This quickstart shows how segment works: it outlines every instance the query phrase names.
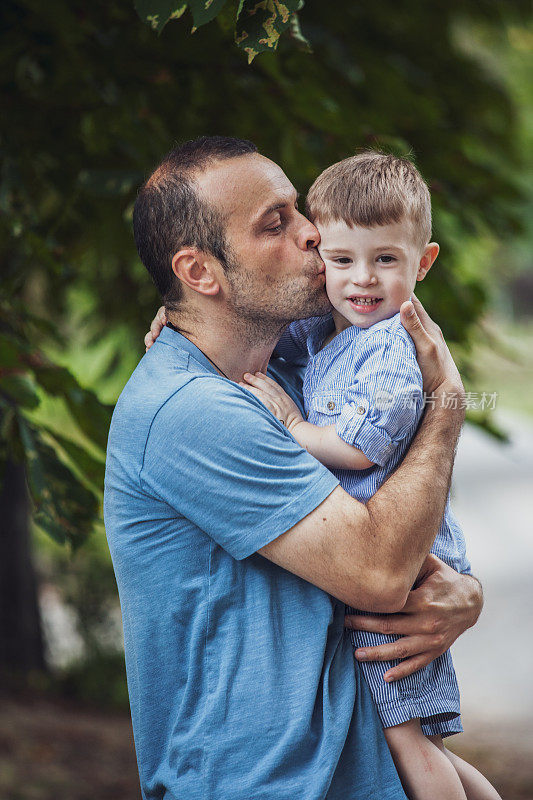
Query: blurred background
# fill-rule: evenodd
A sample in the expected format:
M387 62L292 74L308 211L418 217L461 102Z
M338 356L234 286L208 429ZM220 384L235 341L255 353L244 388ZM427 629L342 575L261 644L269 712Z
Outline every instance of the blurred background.
M4 800L107 800L139 797L124 672L120 610L101 517L102 484L107 432L112 406L143 351L143 336L158 305L157 295L136 255L131 230L132 207L138 185L173 143L204 134L218 133L252 139L264 154L276 160L303 194L323 167L364 147L374 147L412 157L431 186L435 236L442 254L419 294L451 344L468 389L468 421L460 444L454 483L454 506L466 534L471 561L485 588L486 606L479 623L455 645L455 659L462 689L465 733L449 743L486 772L507 800L533 797L533 757L531 663L533 463L533 16L525 0L450 0L361 3L313 1L286 3L293 14L272 24L261 53L248 63L258 37L234 23L238 2L215 1L207 18L203 3L194 2L158 33L139 18L132 2L4 0L1 11L0 332L0 797ZM143 19L162 6L169 12L185 3L138 0ZM266 0L261 9L273 21L280 5ZM276 28L284 29L275 52Z

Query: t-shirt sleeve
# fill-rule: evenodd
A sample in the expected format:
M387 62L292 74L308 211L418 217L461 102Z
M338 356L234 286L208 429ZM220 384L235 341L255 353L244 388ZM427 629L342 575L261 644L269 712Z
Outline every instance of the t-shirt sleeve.
M147 442L140 477L143 490L160 498L180 515L194 523L236 559L245 558L288 530L318 506L338 484L334 476L297 443L284 427L255 396L242 387L214 377L197 377L168 399L153 420Z
M381 334L367 339L365 353L354 382L346 392L341 412L336 424L337 434L345 441L361 450L371 461L381 466L385 465L403 439L414 432L422 414L424 405L422 377L413 351L402 338Z

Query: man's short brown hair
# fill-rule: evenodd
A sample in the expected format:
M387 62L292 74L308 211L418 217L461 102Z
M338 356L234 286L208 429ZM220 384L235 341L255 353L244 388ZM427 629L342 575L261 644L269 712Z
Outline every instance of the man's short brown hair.
M226 272L230 270L229 249L225 233L225 222L218 211L202 197L195 179L196 174L218 161L256 153L258 148L251 141L222 136L205 136L184 143L169 152L139 191L133 211L133 224L135 241L141 260L149 272L167 310L178 310L182 299L181 283L174 274L172 268L172 258L181 248L189 246L213 255L222 265Z
M332 165L322 172L310 188L306 203L306 214L312 222L324 222L343 221L348 225L371 227L399 222L406 218L412 221L417 239L423 248L431 239L431 199L427 185L413 163L407 159L375 151L365 151Z

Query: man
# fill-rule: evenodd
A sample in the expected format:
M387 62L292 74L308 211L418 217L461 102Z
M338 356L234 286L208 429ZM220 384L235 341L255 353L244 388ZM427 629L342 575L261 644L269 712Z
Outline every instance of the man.
M242 140L213 137L192 141L169 153L140 191L133 216L137 247L162 296L169 323L135 371L117 404L110 432L105 493L106 527L121 599L130 703L143 798L185 798L189 800L339 800L404 798L367 689L355 667L344 627L344 603L376 612L403 611L396 619L352 623L384 626L407 637L367 657L406 658L396 669L396 677L414 670L446 650L457 635L475 622L481 606L481 591L475 579L455 573L427 554L443 513L462 416L459 411L429 408L404 462L365 507L346 494L324 467L309 456L256 397L238 384L245 372L264 371L280 333L291 320L328 312L322 264L316 250L318 231L297 211L296 192L280 168ZM419 305L406 304L402 318L417 347L426 389L437 396L463 388L441 335ZM268 370L298 400L298 392L280 361Z

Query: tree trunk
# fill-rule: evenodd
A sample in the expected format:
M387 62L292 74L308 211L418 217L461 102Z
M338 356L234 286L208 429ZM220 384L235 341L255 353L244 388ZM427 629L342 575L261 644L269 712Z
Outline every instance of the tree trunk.
M31 555L31 546L29 526L29 503L23 466L7 460L0 495L0 671L24 682L30 671L45 671L43 639L37 597L36 578Z

